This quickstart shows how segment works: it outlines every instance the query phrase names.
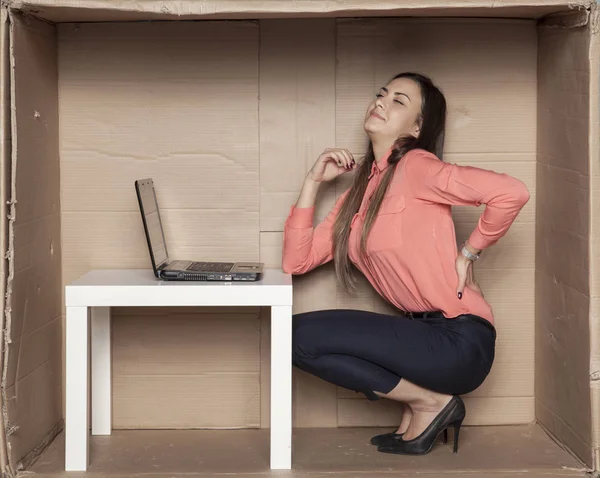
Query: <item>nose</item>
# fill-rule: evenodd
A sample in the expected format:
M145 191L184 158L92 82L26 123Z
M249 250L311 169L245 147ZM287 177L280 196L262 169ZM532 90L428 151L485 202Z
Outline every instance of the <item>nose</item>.
M375 107L383 110L384 109L383 100L382 102L383 98L381 97L377 97L375 103Z

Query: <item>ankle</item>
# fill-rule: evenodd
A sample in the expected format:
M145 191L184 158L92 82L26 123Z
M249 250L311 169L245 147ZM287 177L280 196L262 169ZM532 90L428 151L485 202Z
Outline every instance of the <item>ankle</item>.
M437 412L445 406L449 402L452 397L451 395L447 395L435 393L431 393L423 396L416 400L410 403L412 410L416 412Z

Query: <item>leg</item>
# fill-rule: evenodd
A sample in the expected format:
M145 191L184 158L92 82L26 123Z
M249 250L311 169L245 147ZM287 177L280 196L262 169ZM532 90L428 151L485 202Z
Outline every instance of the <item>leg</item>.
M403 411L400 425L396 431L397 434L402 434L407 431L411 421L413 412L408 404L401 402L403 407Z
M392 391L386 394L376 393L380 396L396 400L405 402L412 411L412 417L402 439L409 440L415 438L422 433L438 414L448 403L452 397L452 395L437 393L414 384L405 379L401 381Z
M334 310L299 315L295 317L294 330L294 363L300 368L340 386L365 393L368 398L372 395L388 398L407 403L411 411L418 410L418 420L413 424L410 415L404 417L398 433L406 432L407 440L423 431L437 413L450 401L452 388L461 386L457 370L465 369L460 348L454 333L429 323L362 311ZM415 385L411 380L430 386L432 390Z
M405 379L423 388L444 394L463 393L472 382L471 376L477 357L465 351L465 345L458 334L446 327L453 321L442 318L438 324L357 310L328 310L295 315L293 329L293 357L295 365L339 386L363 392L368 398L377 399L376 392L386 395L397 386L401 379Z
M270 443L271 469L291 469L291 444L292 422L292 366L291 362L292 354L292 306L272 306L271 311L271 412L270 424L271 430Z
M86 471L89 460L88 425L88 307L67 307L66 312L66 412L65 435L65 471Z
M423 323L399 317L363 311L349 310L326 310L294 315L293 346L293 359L296 366L327 381L348 389L364 393L366 397L372 400L378 399L374 391L386 393L396 387L405 372L414 373L419 366L414 357L417 336L425 337L428 333L427 326Z
M111 415L111 340L110 307L93 307L91 310L91 332L92 338L91 342L92 388L92 435L110 435L112 426Z

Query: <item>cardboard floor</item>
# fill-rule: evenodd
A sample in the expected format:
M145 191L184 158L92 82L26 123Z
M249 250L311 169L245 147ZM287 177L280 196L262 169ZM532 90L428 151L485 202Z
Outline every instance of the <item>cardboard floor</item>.
M541 428L535 425L518 426L464 427L461 431L459 454L452 454L452 432L447 446L439 442L428 456L410 457L378 453L375 447L369 444L369 439L373 434L382 433L381 429L365 428L295 429L293 439L293 471L269 471L268 430L166 430L114 431L111 437L93 437L90 450L91 464L87 473L64 472L64 435L60 435L29 470L25 471L22 476L85 478L114 478L137 477L162 478L219 476L225 474L240 477L278 477L287 476L319 478L380 477L442 476L449 478L464 476L520 477L547 476L558 477L586 476L586 469L579 461L553 441Z

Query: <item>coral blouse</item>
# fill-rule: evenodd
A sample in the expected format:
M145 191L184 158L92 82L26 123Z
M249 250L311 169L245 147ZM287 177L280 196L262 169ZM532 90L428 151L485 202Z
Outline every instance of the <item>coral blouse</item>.
M368 207L374 193L380 183L392 151L391 147L379 162L374 162L362 204L352 220L348 249L350 260L362 272L378 293L397 308L409 312L441 311L448 319L467 313L477 315L495 323L490 304L476 291L465 287L462 299L458 299L456 292L458 281L455 264L458 251L451 209L452 205L486 205L468 241L475 248L484 249L496 243L508 230L519 212L529 199L529 192L522 182L508 175L469 166L460 166L440 161L435 155L420 149L410 151L399 162L368 238L365 258L359 254L360 235ZM323 222L313 229L314 207L302 208L292 206L284 227L283 270L288 273L299 274L305 273L333 259L332 235L334 222L348 191L344 191Z

